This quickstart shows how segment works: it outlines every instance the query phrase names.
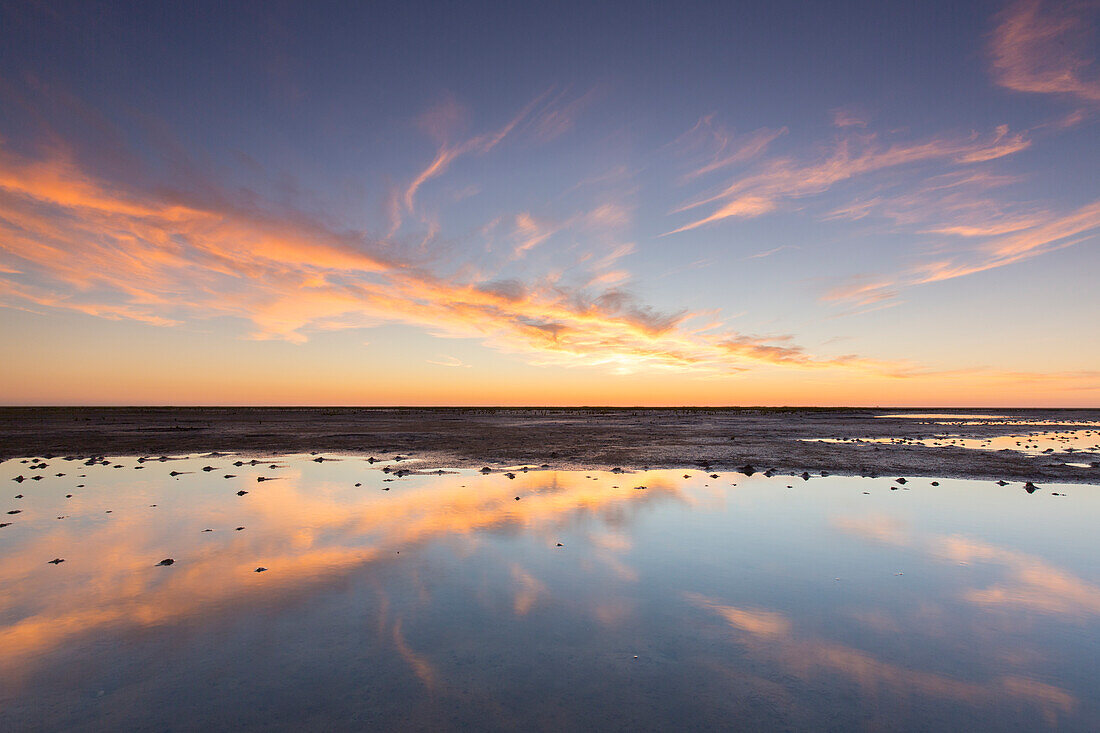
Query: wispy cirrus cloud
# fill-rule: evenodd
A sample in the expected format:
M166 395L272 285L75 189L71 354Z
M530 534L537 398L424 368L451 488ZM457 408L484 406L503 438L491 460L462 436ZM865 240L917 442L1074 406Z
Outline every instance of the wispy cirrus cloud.
M427 363L438 366L453 368L470 368L473 366L466 363L455 357L447 355L441 355L437 358L428 360Z
M1066 213L1041 212L1026 218L1018 218L967 225L944 226L930 231L950 237L953 241L898 273L876 275L856 274L825 293L822 299L865 305L877 303L896 297L903 289L925 284L967 276L1014 264L1100 237L1100 201L1090 203ZM979 240L977 244L970 244L969 240Z
M678 214L710 206L711 212L671 230L670 234L685 232L732 218L751 218L776 211L785 203L825 193L837 184L870 174L920 164L936 163L957 167L982 163L1011 155L1027 148L1032 143L1024 133L1012 132L1007 125L1001 125L988 134L975 133L957 138L941 137L915 142L885 142L875 133L843 133L823 156L810 160L800 160L793 157L777 157L759 163L753 170L735 178L719 191L700 196L676 209L673 213Z
M415 199L420 188L427 182L444 174L455 160L463 156L487 154L510 136L523 130L539 142L549 142L572 129L580 112L595 98L595 90L570 98L569 91L549 89L533 99L501 127L489 132L465 138L456 142L451 140L456 130L462 127L469 113L452 97L448 97L424 113L417 121L417 126L436 141L438 146L434 157L407 185L401 197L405 213L412 213L416 207ZM402 224L401 211L394 213L393 233Z
M1044 0L1019 0L1009 6L997 16L989 47L993 77L1000 86L1020 92L1063 95L1091 105L1100 104L1100 72L1095 57L1096 39L1089 36L1095 31L1088 17L1097 15L1098 7L1095 3L1079 2L1051 2Z
M701 118L693 127L673 141L672 146L692 161L690 170L681 176L681 182L686 182L754 159L762 155L773 142L789 132L785 126L777 129L761 128L749 133L738 134L721 124L713 113Z

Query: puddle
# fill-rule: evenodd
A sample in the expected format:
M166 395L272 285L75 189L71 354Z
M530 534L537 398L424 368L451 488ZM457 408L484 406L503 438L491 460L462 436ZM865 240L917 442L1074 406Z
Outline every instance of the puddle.
M918 478L771 477L686 470L611 472L506 467L394 476L394 468L414 461L370 465L359 456L265 456L205 456L161 462L111 456L106 465L60 460L0 463L1 511L0 561L0 728L173 728L630 728L640 721L657 728L814 728L864 728L903 718L913 729L960 729L980 719L988 729L1100 728L1095 650L1100 640L1100 577L1095 517L1100 515L1100 485L1042 484L1030 494L1020 483Z

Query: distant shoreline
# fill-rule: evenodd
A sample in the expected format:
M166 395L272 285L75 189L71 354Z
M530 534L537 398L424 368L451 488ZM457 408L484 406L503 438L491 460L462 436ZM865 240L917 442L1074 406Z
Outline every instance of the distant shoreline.
M4 407L0 409L0 459L37 455L174 455L215 451L257 455L327 451L375 457L414 456L424 468L455 466L547 465L563 469L709 468L713 470L770 469L786 474L896 475L950 477L1019 481L1099 482L1100 469L1064 465L1068 462L1100 461L1100 453L1076 452L1031 457L1017 452L889 444L812 442L806 439L898 438L906 440L946 432L980 439L1015 434L1031 428L993 424L942 427L921 419L878 417L884 413L975 413L1006 414L1058 423L1100 421L1100 410L1064 408L737 408L487 407Z

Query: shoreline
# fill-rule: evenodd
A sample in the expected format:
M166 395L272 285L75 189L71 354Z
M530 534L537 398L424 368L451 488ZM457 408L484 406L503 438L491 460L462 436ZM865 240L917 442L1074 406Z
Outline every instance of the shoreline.
M875 417L882 414L924 414L930 409L810 408L122 408L7 408L0 408L0 459L45 455L81 455L150 456L226 452L257 456L293 453L330 452L382 459L400 455L418 459L417 470L547 464L556 470L635 470L674 468L719 471L768 470L787 475L811 474L897 476L1100 484L1100 468L1068 466L1066 462L1100 462L1100 451L1056 452L1035 457L1019 451L881 443L824 443L819 438L912 440L944 433L979 439L1071 428L1074 423L1100 422L1100 410L989 410L985 412L1031 421L1052 421L1046 426L1002 424L944 425L919 419ZM1100 426L1082 428L1091 432L1090 445L1100 443ZM975 410L932 408L945 414L971 415Z

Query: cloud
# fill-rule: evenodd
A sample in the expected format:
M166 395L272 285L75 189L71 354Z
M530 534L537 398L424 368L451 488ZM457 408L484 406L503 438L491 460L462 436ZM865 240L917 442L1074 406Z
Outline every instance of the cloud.
M1095 201L1070 212L1060 214L1044 213L1025 218L995 220L974 225L945 226L929 231L963 239L985 239L977 245L943 247L945 254L919 262L894 275L856 275L825 293L822 299L866 305L892 298L905 288L967 276L1014 264L1094 239L1100 232L1100 201Z
M728 373L754 366L852 369L897 375L901 365L851 357L819 359L783 339L691 328L692 312L661 313L620 287L626 274L610 267L633 248L625 242L577 264L588 268L577 284L570 285L558 274L529 281L489 276L442 276L431 271L431 261L401 255L398 247L353 231L342 231L285 208L274 214L256 202L199 204L166 190L130 191L90 175L60 152L39 160L0 153L0 278L5 286L0 302L17 307L31 304L165 325L215 317L233 317L253 324L252 338L306 341L311 331L364 327L387 321L415 325L438 335L476 337L496 349L525 356L533 363L625 369L652 368ZM600 207L571 221L580 227L621 226L624 213L611 207Z
M447 355L440 355L436 360L428 360L427 363L439 366L447 367L466 368L471 368L472 365L464 363L459 359L455 357Z
M1021 0L1012 4L997 16L989 47L993 79L1001 86L1019 92L1061 95L1094 105L1100 102L1100 71L1090 50L1095 48L1095 39L1089 39L1094 27L1087 16L1097 13L1095 3L1069 2L1046 2L1042 0Z
M786 249L800 249L796 246L792 245L782 245L777 247L747 256L745 259L759 259L768 257Z
M444 174L455 160L463 156L487 154L508 137L522 130L537 142L544 143L557 138L572 128L579 114L592 100L596 93L594 89L574 99L567 99L567 89L552 96L553 87L539 95L522 108L513 118L496 130L455 142L450 141L455 129L461 127L469 114L453 97L449 97L429 110L417 120L417 125L439 144L432 160L412 180L405 189L402 196L405 211L412 213L416 207L415 199L418 192L425 183ZM401 213L397 211L391 234L399 229L402 222Z
M689 130L676 139L671 145L683 155L690 156L695 162L691 170L681 177L681 182L686 182L759 157L776 140L789 132L786 127L776 129L762 128L746 134L737 134L717 122L714 113L703 117Z
M530 102L516 115L503 126L492 132L472 137L453 144L448 142L450 131L466 114L456 102L450 99L429 111L420 121L420 126L440 142L433 160L414 177L405 190L403 198L406 209L410 212L414 211L416 194L424 183L445 173L453 161L466 154L485 154L501 143L522 122L527 119L531 112L546 96L547 91Z
M680 233L730 218L750 218L773 212L785 202L823 194L837 184L865 175L918 164L937 163L948 166L967 166L1008 156L1027 148L1031 143L1024 133L1013 133L1003 124L985 136L975 133L960 138L938 137L921 142L885 143L874 133L844 133L824 156L810 161L802 161L789 157L781 157L762 162L753 171L734 179L718 192L704 195L679 207L672 213L682 213L710 205L714 207L710 213L672 230L670 234Z
M832 122L834 126L841 128L848 127L867 127L866 116L850 108L836 108L831 111Z

